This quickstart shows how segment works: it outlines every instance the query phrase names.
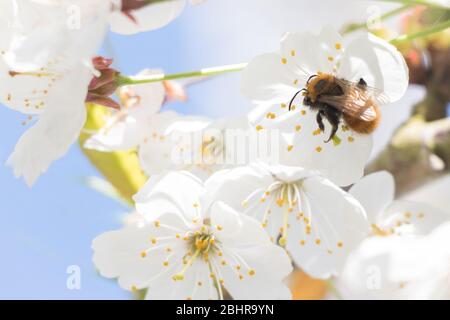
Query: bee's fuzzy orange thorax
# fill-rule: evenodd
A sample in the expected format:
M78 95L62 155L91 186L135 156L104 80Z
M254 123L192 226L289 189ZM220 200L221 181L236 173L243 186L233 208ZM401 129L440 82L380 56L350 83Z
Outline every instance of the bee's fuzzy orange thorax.
M306 86L307 92L308 90L308 95L312 102L316 102L317 98L317 96L321 93L316 90L316 86L319 81L324 80L326 81L328 85L334 83L334 76L329 74L321 73L320 73L310 80L310 81Z

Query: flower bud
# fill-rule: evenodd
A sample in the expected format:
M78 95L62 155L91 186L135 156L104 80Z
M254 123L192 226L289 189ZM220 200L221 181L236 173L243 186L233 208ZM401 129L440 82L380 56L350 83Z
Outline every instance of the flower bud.
M121 73L116 70L110 67L113 61L112 59L109 59L98 56L98 57L93 58L92 63L94 68L98 71L99 75L94 77L91 81L88 87L88 94L85 102L89 102L117 109L120 109L120 105L109 97L117 91L115 90L119 87L119 83L118 79L120 74Z

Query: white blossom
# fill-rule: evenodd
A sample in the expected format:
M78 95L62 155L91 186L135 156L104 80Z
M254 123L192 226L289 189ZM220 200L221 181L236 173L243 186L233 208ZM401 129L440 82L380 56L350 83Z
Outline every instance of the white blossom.
M409 265L402 264L402 273L406 274L411 270L416 268L439 268L439 261L434 258L427 261L419 261L426 258L421 256L420 249L425 240L414 240L426 236L442 223L450 220L450 215L434 208L426 204L403 200L394 200L395 188L393 176L386 172L378 172L367 176L353 186L349 191L365 208L371 227L371 236L365 240L361 244L355 251L351 253L340 278L337 279L336 286L345 298L378 299L393 299L418 297L433 294L426 290L419 290L414 279L409 286L405 278L399 277L395 279L392 275L393 269L398 267L397 262L407 256L413 259L417 258L417 263ZM441 249L429 247L430 255ZM429 282L433 281L431 276Z
M84 124L86 116L85 101L89 82L93 76L90 65L91 61L103 39L108 15L107 4L101 1L77 1L83 12L77 25L72 28L67 25L67 1L60 2L14 1L5 3L0 20L7 24L7 28L1 31L5 36L0 42L0 101L8 107L31 116L37 114L38 120L20 139L6 164L12 166L17 177L23 176L27 183L31 186L53 161L63 156L77 137Z
M325 120L325 132L320 131L316 121L316 111L295 102L290 112L288 109L290 102L299 91L305 87L309 78L320 73L329 74L348 81L357 82L362 79L379 93L379 102L393 102L401 98L408 86L408 69L402 56L394 46L371 34L364 34L351 41L346 47L340 34L330 27L324 27L318 35L307 32L289 32L281 39L281 49L279 53L268 53L254 58L243 72L242 81L242 92L260 106L255 109L251 119L257 130L276 128L284 133L285 144L281 151L285 153L281 158L281 163L287 165L298 165L319 170L338 185L345 186L356 182L363 174L364 167L371 153L372 139L370 135L356 134L343 122L332 141L325 143L330 134L330 124Z
M223 201L235 209L240 210L258 220L271 236L271 240L285 247L292 257L295 263L311 276L318 278L328 278L333 275L339 274L349 253L367 236L369 229L363 208L352 196L342 190L327 179L321 176L319 172L297 167L290 167L278 165L269 166L262 163L255 163L249 166L220 171L215 174L205 182L207 190L205 197L208 202Z
M204 192L203 184L197 178L186 172L172 172L166 175L152 177L144 189L149 190L146 196L136 197L137 211L145 217L146 223L135 226L128 226L120 230L107 232L96 238L93 243L94 255L94 262L103 276L110 278L117 278L121 287L128 290L147 289L146 299L224 299L223 287L235 299L264 299L287 298L291 293L281 282L292 270L290 259L282 249L272 244L268 237L257 221L239 213L223 203L216 203L207 209L203 205L201 197Z

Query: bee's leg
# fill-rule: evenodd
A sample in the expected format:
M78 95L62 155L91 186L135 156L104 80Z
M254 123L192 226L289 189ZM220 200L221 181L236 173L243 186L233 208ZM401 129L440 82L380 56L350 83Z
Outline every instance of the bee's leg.
M328 143L335 135L339 128L340 121L342 114L339 110L329 109L324 112L325 116L332 127L331 133L328 139L329 140L327 140L323 142Z
M317 113L316 117L316 121L318 125L320 130L323 132L325 131L325 127L323 121L324 112L323 110L319 110Z

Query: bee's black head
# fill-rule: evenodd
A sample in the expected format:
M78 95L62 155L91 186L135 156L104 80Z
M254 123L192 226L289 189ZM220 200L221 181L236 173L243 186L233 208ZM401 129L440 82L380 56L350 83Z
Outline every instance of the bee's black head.
M312 102L311 98L307 96L305 96L303 100L303 104L306 106L312 106L313 103Z

